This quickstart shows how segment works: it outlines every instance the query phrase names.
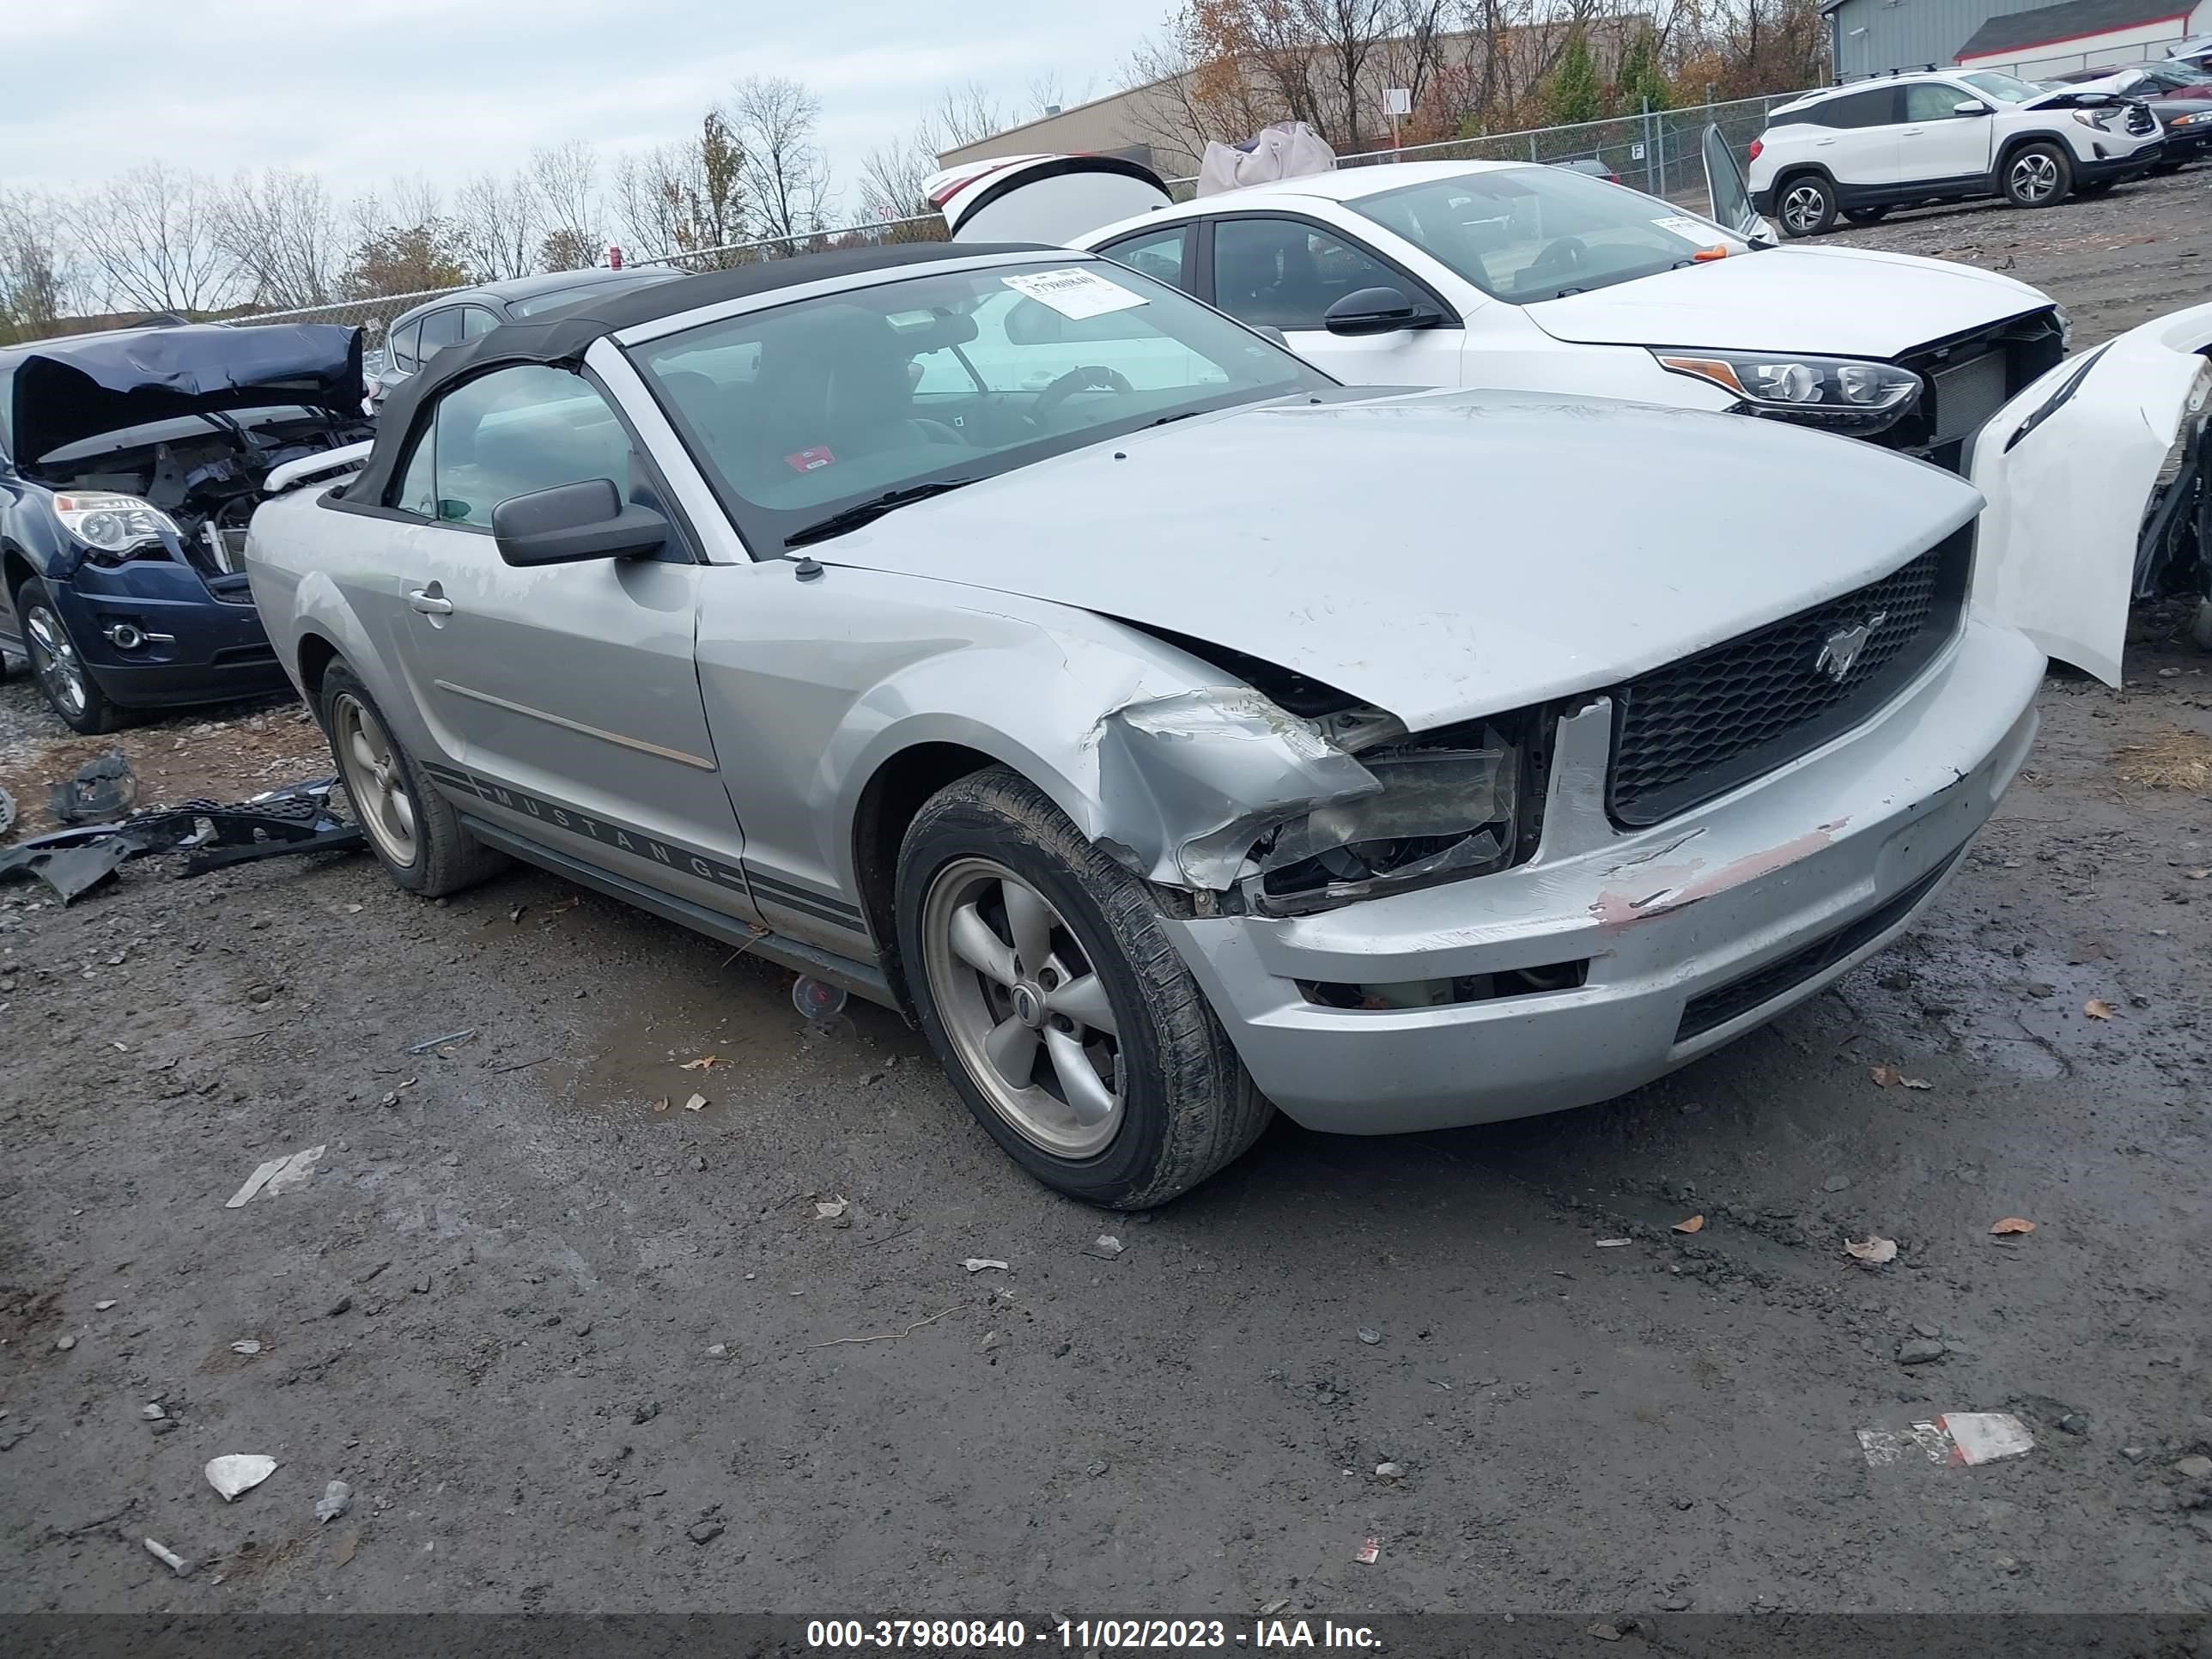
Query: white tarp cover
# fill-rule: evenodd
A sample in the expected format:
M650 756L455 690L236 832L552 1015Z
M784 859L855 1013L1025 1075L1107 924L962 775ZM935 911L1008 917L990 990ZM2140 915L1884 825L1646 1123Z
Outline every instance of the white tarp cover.
M1335 154L1328 143L1306 123L1285 121L1267 126L1245 145L1232 146L1210 141L1202 159L1195 190L1196 196L1204 197L1255 184L1328 172L1335 166Z

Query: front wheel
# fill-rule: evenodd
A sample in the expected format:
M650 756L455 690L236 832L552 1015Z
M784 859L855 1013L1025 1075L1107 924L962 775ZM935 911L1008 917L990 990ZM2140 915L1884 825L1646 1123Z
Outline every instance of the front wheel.
M2009 204L2021 208L2051 207L2065 199L2072 189L2072 163L2067 154L2057 144L2045 142L2027 144L2013 155L2005 164L2002 182L2003 193Z
M365 686L344 662L334 662L326 668L318 696L319 712L356 821L378 859L399 886L426 897L441 897L480 882L506 866L507 856L481 844L462 826L455 811L394 737Z
M927 802L907 831L900 851L896 897L899 946L921 1026L972 1114L1014 1161L1044 1184L1093 1204L1133 1211L1160 1204L1197 1184L1248 1148L1272 1114L1162 924L1163 895L1099 852L1040 790L1006 769L994 768L954 782Z
M73 730L88 736L112 732L125 723L126 712L107 697L82 659L49 592L40 580L32 577L21 585L14 599L33 675L43 696L58 716Z
M1780 189L1777 216L1785 234L1792 238L1823 234L1832 227L1838 210L1832 187L1819 174L1803 174L1791 179Z

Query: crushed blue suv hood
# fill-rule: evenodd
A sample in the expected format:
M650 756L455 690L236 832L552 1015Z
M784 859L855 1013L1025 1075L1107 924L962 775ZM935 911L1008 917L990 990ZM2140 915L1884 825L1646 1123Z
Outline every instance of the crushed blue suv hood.
M28 465L71 443L122 428L189 416L280 403L304 404L358 418L362 392L360 331L329 323L232 326L202 325L149 328L53 340L0 351L0 386L7 386L6 447L17 460Z

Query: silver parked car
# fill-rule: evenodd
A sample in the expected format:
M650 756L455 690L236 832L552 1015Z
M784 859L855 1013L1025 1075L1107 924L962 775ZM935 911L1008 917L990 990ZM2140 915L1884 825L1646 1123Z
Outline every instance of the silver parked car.
M684 273L665 266L617 269L591 268L545 273L493 282L447 292L399 315L390 325L374 368L364 362L369 406L379 410L394 386L422 368L441 351L508 322L522 321L577 302L676 279Z
M1958 478L1844 439L1717 415L1524 394L1350 391L1168 284L1081 253L957 246L837 253L689 278L454 348L395 392L372 451L281 474L253 523L247 563L270 635L321 719L377 855L411 891L449 893L517 856L913 1014L982 1127L1042 1181L1099 1204L1140 1207L1186 1190L1249 1146L1274 1106L1318 1128L1370 1133L1466 1124L1600 1100L1710 1051L1802 1000L1898 933L1944 880L2029 749L2041 653L1966 606L1978 497Z

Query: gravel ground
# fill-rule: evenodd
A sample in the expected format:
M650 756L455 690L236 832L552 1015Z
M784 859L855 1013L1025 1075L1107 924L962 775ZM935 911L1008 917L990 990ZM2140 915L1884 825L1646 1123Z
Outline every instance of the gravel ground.
M1598 1109L1409 1139L1340 1140L1279 1124L1227 1174L1155 1216L1107 1218L1026 1182L967 1117L913 1032L869 1007L809 1027L790 1008L787 976L542 875L520 872L435 906L404 896L364 857L284 861L180 882L145 866L64 911L23 886L0 896L0 1611L757 1609L1047 1615L1514 1609L2180 1610L2212 1607L2212 1390L2206 1374L2212 678L2165 611L2141 617L2124 690L2054 678L2032 768L1917 933L1796 1013L1662 1084ZM2069 303L2084 341L2204 295L2205 179L2196 173L2035 216L1983 208L1905 217L1849 240L2005 265ZM153 799L243 793L321 768L312 732L281 706L124 733ZM1855 1434L1966 1410L2020 1413L2036 1449L2002 1464L1869 1468ZM0 690L0 773L32 817L83 746L47 746L21 683ZM298 1189L224 1206L261 1161L320 1146L319 1166ZM226 1505L200 1469L234 1452L276 1460L266 1482ZM1863 1267L1842 1247L1874 1233L1899 1243L1892 1265ZM322 1524L314 1503L333 1479L350 1484L351 1512ZM179 1580L141 1547L147 1535L204 1565Z

